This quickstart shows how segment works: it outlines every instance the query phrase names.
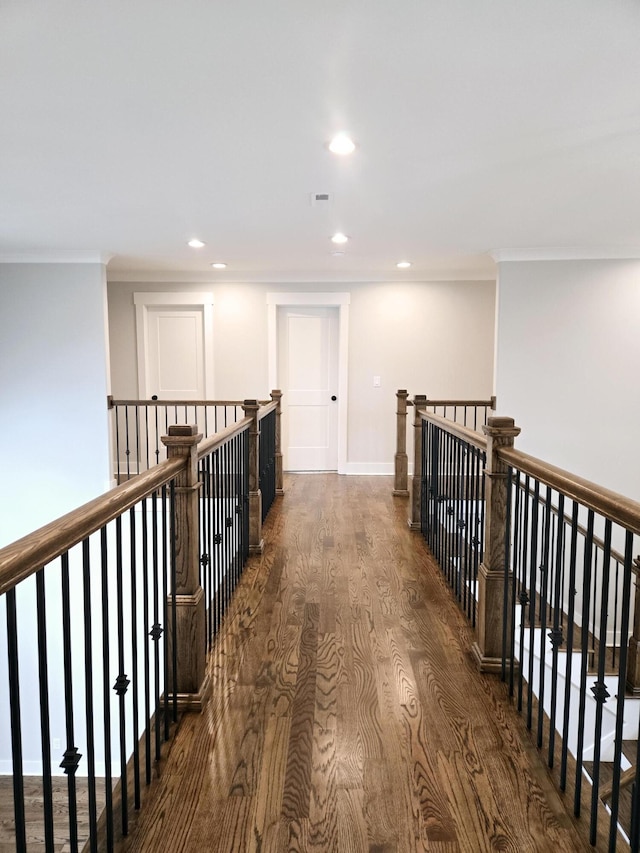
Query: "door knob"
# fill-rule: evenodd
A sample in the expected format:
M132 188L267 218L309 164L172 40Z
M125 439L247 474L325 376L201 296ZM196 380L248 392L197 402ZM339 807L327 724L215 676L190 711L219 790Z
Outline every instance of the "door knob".
M337 399L336 395L332 395L331 398L332 401L336 401Z

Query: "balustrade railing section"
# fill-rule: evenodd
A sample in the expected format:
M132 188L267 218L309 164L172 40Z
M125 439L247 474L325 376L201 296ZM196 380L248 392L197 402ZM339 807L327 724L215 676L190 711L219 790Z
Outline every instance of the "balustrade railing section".
M422 475L413 478L411 512L419 508L420 529L461 606L477 630L473 653L481 671L500 673L517 708L523 716L559 787L568 794L576 816L586 815L590 842L598 849L640 851L640 615L639 557L634 560L640 534L640 505L514 449L514 440L520 431L511 418L491 416L483 426L483 435L429 411L425 397L414 399L416 440L415 463Z
M590 843L604 849L603 832L611 852L629 843L633 851L638 850L640 839L640 774L637 770L640 700L632 696L638 685L629 667L629 641L633 639L634 606L637 580L633 557L637 545L638 521L627 526L622 521L621 507L595 496L591 501L575 479L511 449L497 452L509 464L507 518L510 544L505 558L503 676L550 768L558 767L558 783L562 790L571 789L576 817L588 806Z
M129 826L181 710L201 708L212 686L206 662L250 553L262 551L261 470L269 508L277 490L282 491L278 426L280 391L264 408L255 400L245 400L233 423L204 440L195 424L171 424L160 440L169 457L130 477L106 494L0 551L0 625L7 627L0 636L0 730L11 734L0 740L0 772L11 785L0 796L0 850L24 852L41 839L47 853L114 850ZM12 801L12 815L1 811Z
M249 435L246 427L210 451L203 448L204 453L199 460L199 478L202 490L200 508L200 543L201 585L204 591L206 610L206 647L211 650L213 643L249 555Z
M244 417L241 401L222 400L218 401L134 400L116 400L108 397L108 407L112 413L112 429L114 457L114 479L119 483L145 470L166 458L166 452L160 438L168 433L170 427L176 425L196 425L205 438L216 434Z
M474 627L476 623L476 609L478 569L482 561L484 538L484 468L486 460L485 451L461 435L454 435L426 416L422 423L422 468L420 525L422 533L439 564L453 592Z
M14 814L2 816L2 850L27 851L27 838L43 838L45 850L64 849L113 850L116 837L127 834L131 811L140 808L142 786L151 783L152 768L178 714L167 688L177 661L166 645L175 611L171 531L173 526L175 463L158 468L152 491L131 482L112 497L111 506L124 507L114 512L100 499L32 536L0 551L0 609L5 611L8 669L0 690L9 707L0 708L2 730L10 734L0 759L12 777ZM34 809L33 781L40 810Z

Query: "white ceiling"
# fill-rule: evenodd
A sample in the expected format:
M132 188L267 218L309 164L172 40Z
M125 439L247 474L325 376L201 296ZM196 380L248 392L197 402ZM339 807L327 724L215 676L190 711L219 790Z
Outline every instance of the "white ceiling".
M64 256L64 252L103 252L111 255L110 277L136 276L323 281L489 276L495 266L486 252L493 249L566 250L636 256L640 241L640 2L635 0L235 0L0 0L0 258ZM360 146L349 159L338 159L324 147L333 131L349 129ZM352 236L344 257L332 257L329 235L339 229ZM335 201L327 208L309 205L310 192L332 192ZM195 235L208 244L196 251L184 244ZM407 258L414 263L409 272L396 271L395 262ZM226 260L229 269L217 274L208 264Z

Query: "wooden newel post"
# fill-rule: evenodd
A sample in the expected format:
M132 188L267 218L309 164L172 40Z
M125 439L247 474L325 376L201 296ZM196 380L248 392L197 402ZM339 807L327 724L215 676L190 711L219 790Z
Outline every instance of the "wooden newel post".
M397 397L397 443L395 457L395 471L393 495L398 496L409 496L408 483L408 459L406 449L406 436L407 402L408 394L407 390L398 390L396 395Z
M479 567L478 578L477 640L473 647L473 653L480 671L497 673L501 672L502 661L506 534L508 487L508 467L498 459L496 452L499 447L513 447L515 437L521 432L512 418L489 416L487 425L483 426L483 431L487 437L487 458L485 472L485 535L483 561Z
M414 467L411 479L409 516L408 521L410 528L419 530L421 526L421 503L422 481L422 420L419 413L427 407L427 397L423 395L417 395L413 398L414 412Z
M264 546L262 536L262 497L259 479L259 451L260 425L258 417L259 405L258 400L245 400L243 404L245 415L252 418L252 423L249 430L249 554L261 554Z
M197 444L202 440L202 433L197 433L197 426L183 425L169 426L169 435L161 438L169 457L183 457L186 465L176 478L174 531L175 539L175 579L176 621L174 626L171 616L173 603L171 595L167 599L168 621L167 625L169 660L172 660L174 644L177 651L177 684L173 684L172 665L168 667L169 679L166 691L172 696L177 693L178 704L184 709L201 710L206 700L209 687L209 679L206 673L206 630L204 593L199 580L199 493Z
M640 695L640 556L634 560L633 571L635 578L635 591L634 606L633 629L632 635L629 640L628 651L626 679L626 686L628 691L634 695Z
M270 395L272 400L277 402L275 429L275 475L276 495L284 495L283 482L283 460L281 442L281 420L282 408L281 406L282 390L273 390Z

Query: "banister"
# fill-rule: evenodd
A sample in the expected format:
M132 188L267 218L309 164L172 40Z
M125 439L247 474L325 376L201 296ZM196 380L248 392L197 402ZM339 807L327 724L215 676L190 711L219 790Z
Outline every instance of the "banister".
M243 419L225 428L209 438L203 440L198 447L198 459L202 459L227 442L237 434L249 428L252 419L249 417L244 417Z
M544 484L561 492L567 497L578 502L586 507L640 536L640 503L596 484L520 451L509 448L499 448L496 452L504 463L537 479Z
M177 458L163 461L156 466L31 533L0 550L0 595L4 594L26 578L71 548L173 479L184 468L185 460Z
M195 407L212 406L242 406L243 400L220 400L214 399L196 400L190 399L186 400L162 399L134 399L116 400L111 396L107 396L107 408L113 408L116 406L146 406L150 407L167 406Z
M487 446L487 442L486 438L475 431L456 423L437 414L427 412L422 409L419 413L420 418L431 422L437 425L442 429L458 437L479 449L486 451Z

